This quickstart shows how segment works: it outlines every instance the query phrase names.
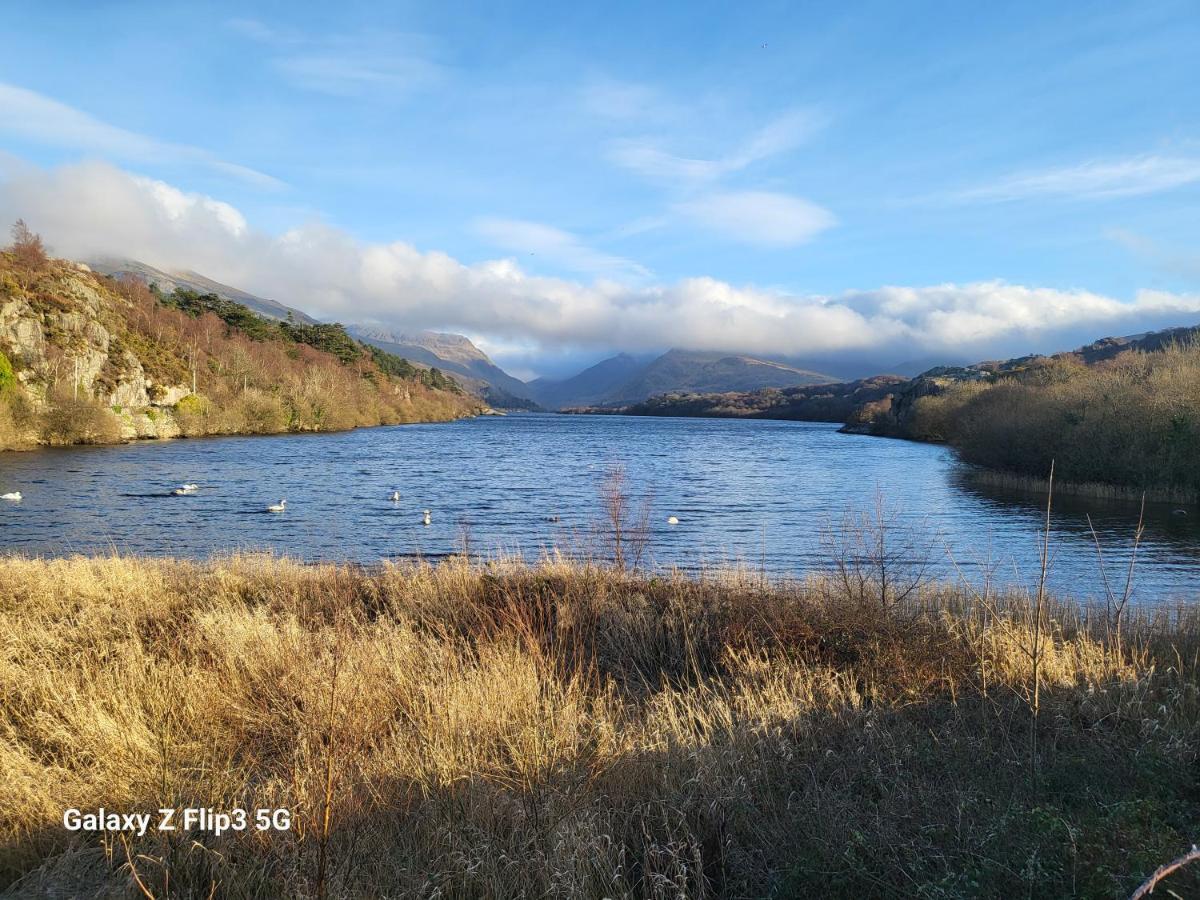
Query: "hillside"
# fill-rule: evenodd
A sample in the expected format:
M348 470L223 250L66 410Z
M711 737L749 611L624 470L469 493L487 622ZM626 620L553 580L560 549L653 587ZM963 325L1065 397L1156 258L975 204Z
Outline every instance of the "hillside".
M900 376L885 375L851 382L811 385L780 389L772 388L749 392L703 393L668 393L623 407L579 407L568 411L593 413L618 412L625 415L718 418L756 418L807 421L844 422L858 410L885 400L908 380Z
M167 294L172 293L178 289L190 290L200 294L214 294L225 299L234 301L267 318L281 320L291 319L308 324L316 324L316 320L299 310L276 301L261 297L216 281L193 271L175 271L168 273L138 261L126 259L103 259L88 262L88 266L94 271L117 279L132 277Z
M1073 483L1151 492L1185 501L1200 499L1200 326L1101 340L1069 352L980 363L971 366L935 368L902 385L886 403L858 411L847 427L864 433L950 443L965 461L997 471L1035 478L1046 477L1053 461L1056 478Z
M384 329L361 326L351 326L349 332L360 340L390 353L404 357L419 366L434 366L451 373L467 389L476 394L498 409L521 410L537 409L538 405L532 397L527 385L501 369L465 336L460 335L425 331L412 335L398 335Z
M359 426L453 419L481 412L481 406L437 370L420 371L405 361L354 341L340 325L268 319L229 299L179 288L168 294L151 290L138 278L111 279L70 261L47 259L36 237L27 234L0 255L0 450L48 444L105 443L137 438L337 430Z

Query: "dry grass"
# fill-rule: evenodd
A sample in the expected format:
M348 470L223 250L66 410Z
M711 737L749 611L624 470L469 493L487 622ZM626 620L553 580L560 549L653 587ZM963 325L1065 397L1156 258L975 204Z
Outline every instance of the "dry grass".
M18 896L313 897L1121 896L1194 842L1200 814L1198 655L1200 616L1179 609L1131 619L1120 651L1072 605L1049 603L1040 671L1037 759L1029 760L1030 624L1025 598L1000 596L983 603L949 586L928 586L887 606L844 594L834 579L772 584L736 572L701 578L632 575L593 565L445 562L381 567L308 566L268 556L236 556L204 562L116 558L0 559L0 882ZM290 832L81 837L63 831L63 810L100 807L127 812L191 806L291 809ZM1196 888L1185 870L1166 885Z

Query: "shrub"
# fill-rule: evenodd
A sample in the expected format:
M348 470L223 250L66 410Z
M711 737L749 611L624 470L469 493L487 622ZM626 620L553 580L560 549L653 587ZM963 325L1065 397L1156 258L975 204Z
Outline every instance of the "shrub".
M110 409L90 398L75 399L68 397L52 399L41 419L40 438L43 442L54 445L117 443L121 438L119 422Z
M0 395L13 389L16 384L16 377L11 363L4 353L0 350Z

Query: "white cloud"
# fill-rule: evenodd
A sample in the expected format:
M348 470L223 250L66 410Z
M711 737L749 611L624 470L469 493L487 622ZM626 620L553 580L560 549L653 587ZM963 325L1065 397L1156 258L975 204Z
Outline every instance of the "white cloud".
M739 242L773 246L787 246L803 243L836 224L836 218L827 210L805 199L778 193L759 191L747 191L710 194L677 204L677 210L708 228Z
M73 257L130 256L162 268L192 268L219 280L329 318L384 324L400 330L427 328L456 330L484 337L498 345L566 346L642 350L671 346L785 355L871 349L889 353L921 351L986 352L999 342L1025 340L1071 328L1126 333L1157 316L1193 317L1200 312L1200 297L1143 290L1131 302L1084 291L1028 287L1000 282L883 288L824 296L787 294L700 277L654 286L633 286L606 279L589 283L530 275L511 259L465 264L439 252L423 252L406 243L364 243L321 223L302 225L276 236L254 229L229 205L132 175L105 164L93 163L51 169L11 168L0 182L0 223L24 217L60 254Z
M536 222L484 216L474 222L474 229L496 246L506 250L528 255L575 272L608 277L644 278L649 276L649 271L634 261L618 256L604 253L586 245L577 236L557 228Z
M6 134L52 146L63 147L134 163L179 163L197 165L263 187L276 188L283 185L279 180L250 168L221 160L209 151L196 147L165 142L102 122L84 112L30 90L0 82L0 134Z
M1042 196L1056 196L1081 199L1092 198L1098 199L1142 195L1165 191L1200 181L1200 158L1142 155L1118 160L1093 160L1070 166L1018 173L988 184L958 192L953 198L962 201L1010 201Z

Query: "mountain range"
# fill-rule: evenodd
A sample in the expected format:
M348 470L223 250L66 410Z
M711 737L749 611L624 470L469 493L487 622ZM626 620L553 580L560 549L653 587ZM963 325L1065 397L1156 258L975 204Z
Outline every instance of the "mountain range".
M373 326L349 324L346 329L357 339L404 358L420 368L438 368L497 409L515 410L558 409L588 406L615 407L639 402L660 394L675 392L705 393L793 387L837 382L838 378L789 362L767 360L740 354L671 349L660 355L617 354L565 379L538 378L526 383L506 372L463 335L426 331L408 335ZM105 275L133 277L168 293L178 288L216 295L235 301L268 318L314 324L318 321L300 309L244 291L191 271L166 271L131 259L99 259L87 264Z

